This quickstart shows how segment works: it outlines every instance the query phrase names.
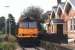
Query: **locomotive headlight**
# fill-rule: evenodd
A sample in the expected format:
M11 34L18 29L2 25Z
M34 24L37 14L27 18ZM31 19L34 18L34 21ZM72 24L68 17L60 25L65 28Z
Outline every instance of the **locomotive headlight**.
M21 33L19 33L18 36L21 36Z

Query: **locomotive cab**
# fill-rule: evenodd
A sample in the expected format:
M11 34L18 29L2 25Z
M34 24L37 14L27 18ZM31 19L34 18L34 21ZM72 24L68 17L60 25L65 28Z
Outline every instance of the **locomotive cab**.
M39 34L38 22L37 22L33 20L29 20L27 21L26 19L25 21L20 23L21 22L19 22L17 30L17 35L16 33L17 38L23 39L21 38L25 39L30 38L32 39L33 38L37 38Z

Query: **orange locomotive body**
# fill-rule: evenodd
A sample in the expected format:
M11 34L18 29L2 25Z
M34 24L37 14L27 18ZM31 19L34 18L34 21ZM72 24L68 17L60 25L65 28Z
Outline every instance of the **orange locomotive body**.
M17 30L17 35L15 35L19 38L25 38L23 39L32 38L37 38L39 34L39 32L38 23L35 21L26 21L22 22L21 23L19 22Z

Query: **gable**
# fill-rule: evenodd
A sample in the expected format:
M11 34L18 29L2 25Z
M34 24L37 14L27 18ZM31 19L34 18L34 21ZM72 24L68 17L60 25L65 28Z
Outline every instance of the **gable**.
M65 11L67 15L68 15L72 7L72 6L68 1L65 7Z
M63 10L66 2L61 2L60 5L60 6Z

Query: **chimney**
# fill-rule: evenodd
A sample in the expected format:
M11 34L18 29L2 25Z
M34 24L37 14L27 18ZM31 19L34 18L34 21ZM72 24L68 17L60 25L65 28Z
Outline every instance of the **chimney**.
M57 0L57 4L61 3L61 0Z

